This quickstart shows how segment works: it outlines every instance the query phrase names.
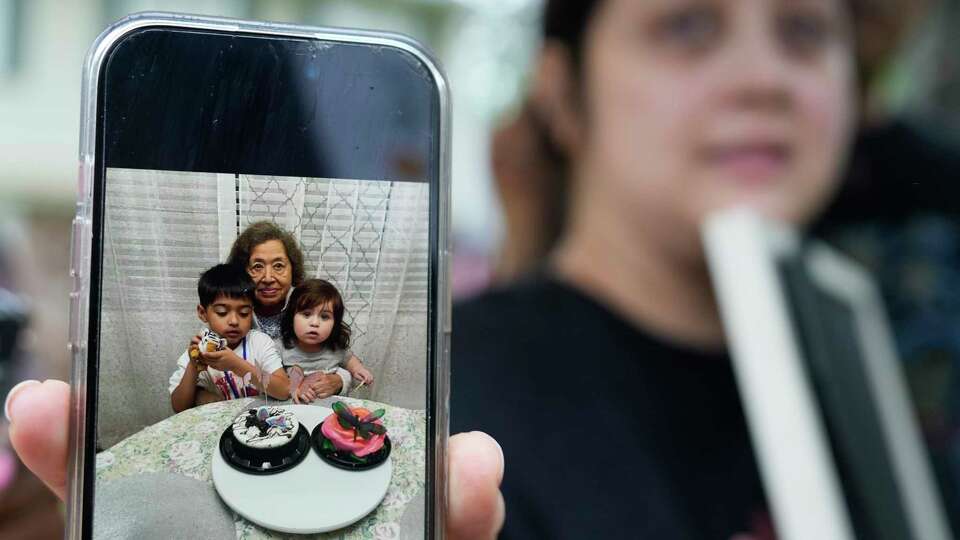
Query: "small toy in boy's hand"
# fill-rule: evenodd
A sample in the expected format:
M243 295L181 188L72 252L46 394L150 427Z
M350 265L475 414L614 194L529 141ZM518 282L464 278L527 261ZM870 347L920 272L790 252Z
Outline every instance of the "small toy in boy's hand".
M207 367L201 360L201 351L208 353L219 351L227 348L227 340L208 328L204 328L200 334L200 341L198 347L191 347L189 351L190 358L198 363L202 367Z
M207 353L214 352L226 349L228 344L226 339L208 328L206 328L200 333L201 338L200 340L199 349Z

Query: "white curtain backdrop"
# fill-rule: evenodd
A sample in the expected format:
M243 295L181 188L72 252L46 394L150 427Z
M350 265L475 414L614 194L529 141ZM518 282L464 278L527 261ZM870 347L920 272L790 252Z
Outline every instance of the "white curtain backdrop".
M328 279L340 289L354 336L353 350L375 374L376 383L354 395L409 408L425 408L428 271L428 184L419 183L293 178L112 169L107 174L100 355L98 446L105 449L129 435L172 414L167 383L190 337L203 326L195 315L197 278L202 271L225 259L235 238L249 224L266 218L294 233L304 249L307 276Z

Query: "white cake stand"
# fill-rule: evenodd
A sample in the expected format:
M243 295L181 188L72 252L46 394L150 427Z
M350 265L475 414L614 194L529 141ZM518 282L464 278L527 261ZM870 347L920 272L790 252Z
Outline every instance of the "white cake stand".
M280 532L302 534L325 532L342 528L359 520L375 509L385 496L392 474L391 457L375 468L364 471L349 471L336 468L323 461L312 447L301 463L288 470L272 475L254 475L241 472L226 464L218 448L213 451L212 474L214 486L225 504L244 518L263 527ZM310 405L282 405L294 413L308 433L333 411L329 408Z

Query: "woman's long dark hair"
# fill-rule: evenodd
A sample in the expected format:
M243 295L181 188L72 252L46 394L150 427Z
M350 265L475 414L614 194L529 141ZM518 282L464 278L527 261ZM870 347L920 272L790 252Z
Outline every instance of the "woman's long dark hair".
M308 279L294 289L289 300L288 307L283 313L281 320L281 337L284 348L290 349L297 345L298 341L294 330L293 321L296 314L301 311L306 310L329 303L334 316L333 328L329 337L324 343L330 350L345 350L350 346L351 331L348 324L344 321L344 303L341 295L337 288L328 281L320 279Z
M565 45L568 49L576 65L579 66L582 54L584 35L595 11L599 6L602 0L583 0L579 1L561 0L548 0L545 7L542 24L543 38L549 40L555 40Z

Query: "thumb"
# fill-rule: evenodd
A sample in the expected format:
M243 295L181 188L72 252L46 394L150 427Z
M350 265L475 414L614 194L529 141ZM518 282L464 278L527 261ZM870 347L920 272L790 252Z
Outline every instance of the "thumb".
M42 383L30 380L22 382L13 388L6 398L5 413L10 422L10 438L13 446L23 463L47 485L61 500L65 498L67 475L68 427L70 386L62 381L48 380Z
M498 443L490 436L480 431L453 435L448 442L449 497L448 507L447 536L453 540L493 539L502 527L505 515L504 500L499 490L504 468L503 453Z

